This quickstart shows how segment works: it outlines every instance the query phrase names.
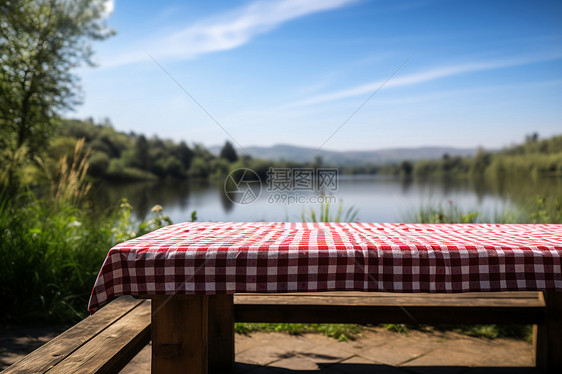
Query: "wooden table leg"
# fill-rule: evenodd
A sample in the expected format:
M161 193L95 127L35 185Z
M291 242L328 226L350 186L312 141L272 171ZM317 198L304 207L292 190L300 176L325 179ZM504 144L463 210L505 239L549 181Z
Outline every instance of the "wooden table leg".
M233 370L234 360L234 319L233 294L228 295L215 295L209 296L209 325L208 329L209 347L209 370L211 373L220 372L227 372Z
M547 373L562 373L562 292L547 292L543 293L547 309L544 323L534 326L535 363L537 367Z
M182 373L207 374L208 341L207 337L208 329L208 296L180 296L158 296L152 297L152 373Z

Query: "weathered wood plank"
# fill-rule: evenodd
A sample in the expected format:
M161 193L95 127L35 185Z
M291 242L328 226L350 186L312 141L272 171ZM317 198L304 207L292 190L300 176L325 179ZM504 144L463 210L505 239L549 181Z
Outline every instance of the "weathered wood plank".
M455 297L457 294L448 294L444 297L439 294L394 294L390 297L380 293L369 293L265 294L236 294L234 298L234 313L236 322L284 322L307 323L352 323L367 324L390 323L502 323L506 324L523 323L537 323L544 320L545 302L538 297L538 293L528 293L526 298L500 298L494 299L487 297L481 298L475 293L467 297Z
M173 373L192 373L196 374L207 373L208 357L208 296L199 296L183 297L165 296L152 298L152 372L160 374Z
M56 366L47 372L48 374L71 373L118 373L150 340L150 301L145 301L108 327L71 354Z
M43 373L56 365L77 349L135 308L144 301L136 300L131 297L121 297L103 307L95 314L86 318L28 355L5 370L4 373Z
M208 307L209 319L208 335L209 339L209 373L223 372L227 372L231 370L234 364L235 357L234 334L234 323L233 294L227 295L215 295L209 296L209 303Z
M398 305L405 306L457 306L461 307L466 306L495 306L499 307L504 306L521 307L544 306L544 302L538 298L538 293L534 293L525 298L508 298L504 297L492 298L487 296L483 297L474 294L470 297L458 297L457 294L448 294L446 298L439 294L396 294L387 296L387 294L367 293L359 294L355 293L343 294L326 293L322 294L310 294L303 293L299 294L235 294L234 301L236 305L330 305L335 304L345 306L358 306L362 305L369 306L394 306Z
M496 299L500 299L504 298L509 299L539 299L543 293L536 291L513 291L491 292L476 292L454 293L405 293L383 292L340 291L332 291L328 292L306 292L284 293L237 293L236 296L270 296L274 297L297 296L323 297L327 296L334 297L375 297L386 298L409 297L420 298L431 297L435 299L448 299L452 298L459 299L483 299L487 298Z

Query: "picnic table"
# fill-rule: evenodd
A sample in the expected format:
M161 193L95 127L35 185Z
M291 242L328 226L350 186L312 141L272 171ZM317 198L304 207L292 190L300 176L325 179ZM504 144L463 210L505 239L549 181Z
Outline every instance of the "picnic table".
M223 309L228 313L231 299L217 297L209 307L211 295L230 295L236 293L295 293L334 291L370 291L412 293L447 293L513 291L543 291L551 293L562 291L562 225L333 223L286 223L266 222L244 223L215 223L203 222L175 224L119 244L110 250L95 283L88 308L92 314L109 299L123 295L152 298L152 372L207 372L207 321Z

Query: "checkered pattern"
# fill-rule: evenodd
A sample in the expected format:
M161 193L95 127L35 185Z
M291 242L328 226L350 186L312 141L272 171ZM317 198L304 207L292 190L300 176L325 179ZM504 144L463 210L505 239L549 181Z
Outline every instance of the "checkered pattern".
M123 295L219 294L241 292L302 292L346 290L400 292L447 292L533 290L562 290L561 256L562 252L562 225L417 224L332 223L185 223L168 226L138 238L119 244L110 250L98 276L90 299L89 310L93 312L110 298Z

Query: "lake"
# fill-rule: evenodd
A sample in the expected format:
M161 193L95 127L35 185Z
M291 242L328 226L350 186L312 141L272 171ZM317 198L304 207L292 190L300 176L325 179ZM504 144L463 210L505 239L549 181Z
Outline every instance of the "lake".
M515 208L526 198L539 194L545 195L557 193L562 190L562 180L558 178L535 180L531 178L521 178L517 180L484 182L467 179L452 179L440 178L422 181L405 179L392 176L355 176L339 175L337 190L324 195L314 191L270 191L263 185L259 196L245 204L233 202L225 192L224 182L176 181L140 182L124 184L104 184L96 187L92 195L98 207L113 207L119 204L121 198L127 198L133 208L136 219L143 219L154 205L159 204L163 206L163 213L171 218L174 223L190 220L191 212L195 210L199 221L300 221L302 213L314 209L318 212L321 205L315 201L329 198L333 206L343 204L344 210L350 207L357 208L357 219L364 222L403 222L412 221L411 216L415 210L423 206L432 206L453 204L466 211L478 211L493 219L495 213Z

